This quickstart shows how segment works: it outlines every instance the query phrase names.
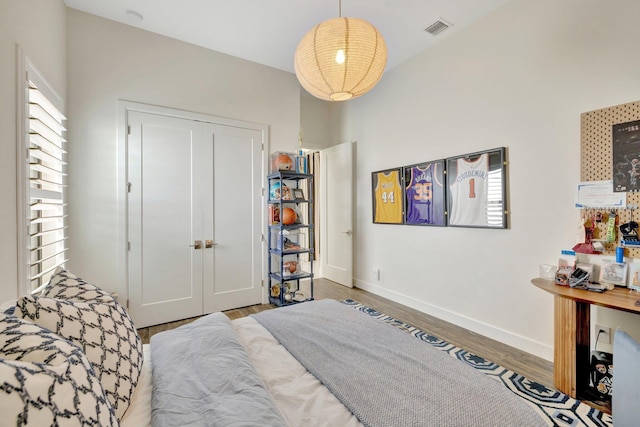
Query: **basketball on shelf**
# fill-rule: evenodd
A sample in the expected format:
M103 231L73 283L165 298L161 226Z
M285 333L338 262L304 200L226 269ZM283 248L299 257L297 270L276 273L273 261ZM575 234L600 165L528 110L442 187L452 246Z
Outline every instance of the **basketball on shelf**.
M292 158L288 155L284 154L279 154L277 158L276 159L276 163L275 165L277 170L283 170L288 171L293 169L293 162Z
M284 208L282 214L282 223L285 225L290 225L294 224L297 218L297 214L296 213L293 209L289 208Z

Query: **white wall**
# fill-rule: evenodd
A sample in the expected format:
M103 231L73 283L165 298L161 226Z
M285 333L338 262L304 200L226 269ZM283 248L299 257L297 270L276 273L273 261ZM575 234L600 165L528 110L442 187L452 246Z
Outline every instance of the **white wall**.
M270 125L270 150L295 151L300 123L300 88L294 75L80 12L69 8L67 13L68 31L69 137L70 268L81 276L121 295L126 295L126 284L118 281L117 239L118 229L117 188L117 100L125 100Z
M300 92L301 103L300 104L301 128L303 131L303 148L311 150L321 150L336 144L332 139L332 118L331 113L332 107L332 103L315 98L303 89L301 87Z
M572 205L580 168L580 113L640 99L640 90L637 18L640 14L640 3L636 0L514 0L475 24L389 72L371 93L342 105L341 140L358 140L356 285L549 359L553 357L553 297L531 285L530 280L538 276L539 263L555 263L562 248L572 248L579 217ZM371 171L493 148L503 146L509 147L510 230L400 226L371 224ZM379 266L381 281L375 281L372 271Z
M16 298L18 290L17 277L16 160L16 89L17 85L16 66L16 44L20 45L25 54L36 66L61 97L65 97L67 88L66 71L66 8L62 0L1 0L0 5L0 91L0 146L2 152L0 159L0 201L0 223L2 227L0 233L0 269L3 273L0 282L0 301Z

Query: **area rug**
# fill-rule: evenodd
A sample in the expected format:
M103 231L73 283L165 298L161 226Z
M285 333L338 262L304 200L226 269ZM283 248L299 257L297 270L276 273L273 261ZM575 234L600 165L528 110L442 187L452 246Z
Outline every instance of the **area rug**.
M565 394L524 377L499 365L468 352L406 323L350 299L345 299L342 303L396 327L427 343L461 361L481 371L485 374L501 382L514 393L524 399L531 405L548 421L548 425L563 427L568 426L609 427L613 426L611 415L602 412Z

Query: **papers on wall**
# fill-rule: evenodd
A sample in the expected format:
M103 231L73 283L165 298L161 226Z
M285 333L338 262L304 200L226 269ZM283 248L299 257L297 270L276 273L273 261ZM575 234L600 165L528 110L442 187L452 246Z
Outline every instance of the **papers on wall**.
M575 204L576 208L626 208L626 192L613 192L613 180L601 181L582 182L578 184L577 193Z

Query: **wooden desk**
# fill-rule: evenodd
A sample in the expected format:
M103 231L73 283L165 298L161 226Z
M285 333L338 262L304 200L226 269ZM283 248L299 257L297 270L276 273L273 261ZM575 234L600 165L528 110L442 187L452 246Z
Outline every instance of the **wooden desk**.
M581 399L587 389L590 364L590 305L592 304L633 313L640 314L640 306L635 306L635 301L640 297L639 293L620 287L600 293L557 285L551 280L537 278L530 281L536 286L554 295L554 383L558 390L574 398Z

